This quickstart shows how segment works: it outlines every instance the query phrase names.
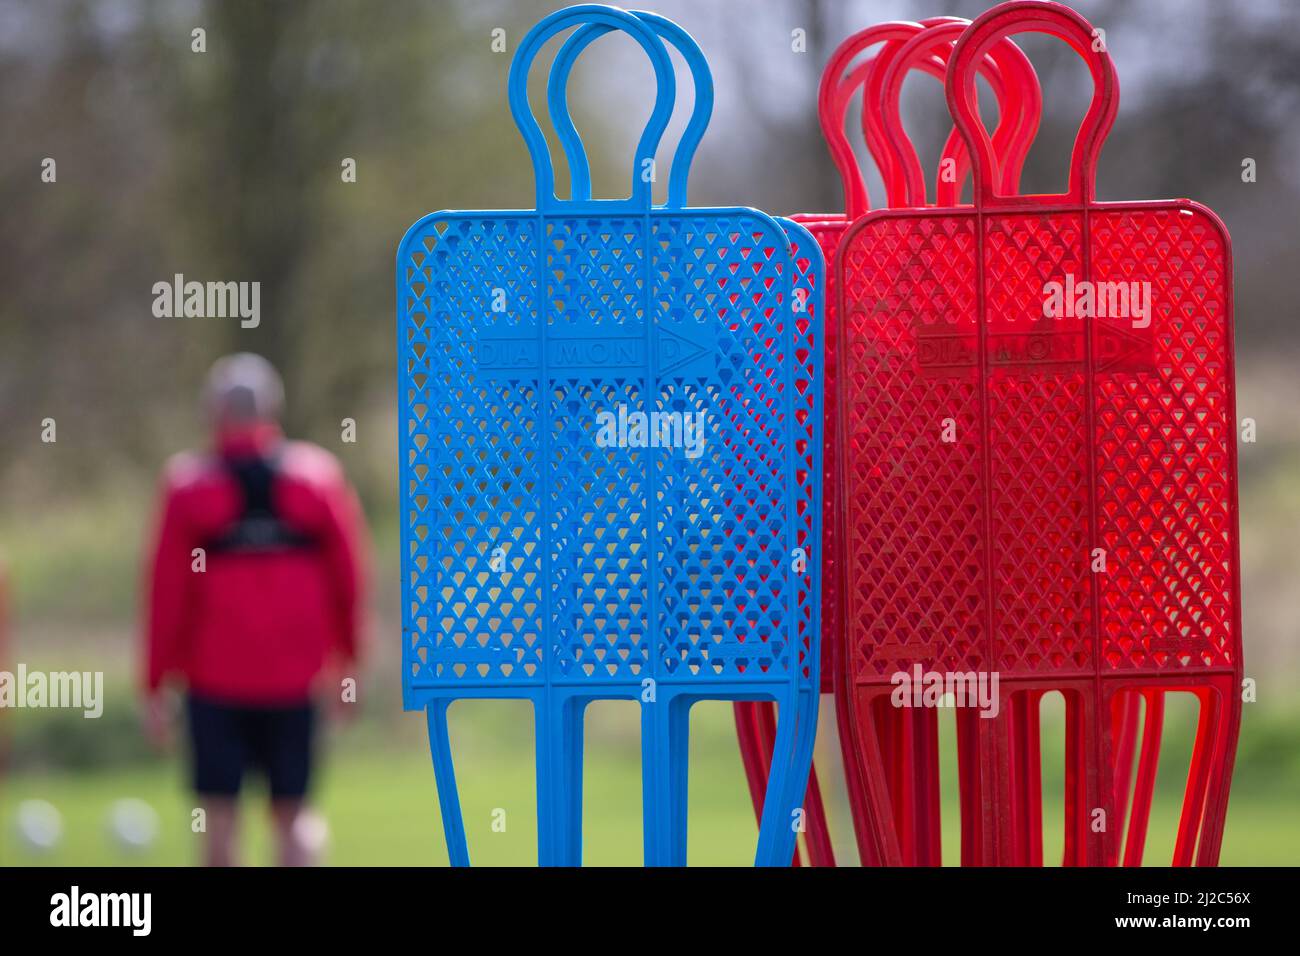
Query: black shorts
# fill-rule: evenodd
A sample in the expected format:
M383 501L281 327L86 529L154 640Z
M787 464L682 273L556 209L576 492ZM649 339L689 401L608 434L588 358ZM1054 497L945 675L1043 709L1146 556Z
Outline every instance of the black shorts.
M266 775L272 798L301 798L307 793L312 767L315 716L313 703L268 707L226 703L191 693L187 702L192 749L194 790L201 795L234 796L239 793L245 769L251 767Z

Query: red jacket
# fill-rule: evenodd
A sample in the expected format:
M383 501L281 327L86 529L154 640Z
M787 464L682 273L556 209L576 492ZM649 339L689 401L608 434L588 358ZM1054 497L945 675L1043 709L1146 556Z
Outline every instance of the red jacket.
M362 519L358 502L335 457L316 445L283 441L277 428L262 426L222 435L215 454L183 453L170 460L163 478L161 515L148 570L145 687L154 692L169 674L181 677L191 689L220 699L255 704L303 702L331 658L344 665L357 660L362 587ZM214 546L245 512L245 492L224 461L273 454L276 464L269 491L275 514L303 545L255 553ZM196 570L198 548L203 549L204 570Z

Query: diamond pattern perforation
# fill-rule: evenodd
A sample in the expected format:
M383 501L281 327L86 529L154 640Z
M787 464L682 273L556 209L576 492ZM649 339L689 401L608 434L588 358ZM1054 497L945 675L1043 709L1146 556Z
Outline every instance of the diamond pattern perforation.
M646 604L649 542L646 471L650 449L597 445L599 414L646 410L644 368L575 377L557 363L565 353L548 349L549 421L550 531L552 678L560 681L639 680L649 675L649 614ZM598 322L645 334L645 221L630 219L546 219L544 279L548 340L572 327L591 335Z
M1082 318L1044 316L1044 289L1047 282L1085 279L1079 215L987 216L984 250L988 417L994 617L997 668L1004 675L1091 672L1091 591L1088 538L1089 495L1086 387L1082 348L1085 326Z
M844 605L849 653L859 682L885 683L893 672L921 663L925 668L970 670L988 666L983 636L982 551L983 506L978 438L979 390L975 367L959 367L928 375L920 353L932 341L974 336L974 221L963 216L940 220L887 216L871 220L844 240L842 331L835 353L849 443L845 449L847 538L843 554L849 586ZM943 441L947 419L956 424L953 442Z
M791 318L794 356L793 373L793 400L798 428L795 439L797 500L796 504L797 544L806 556L807 566L817 566L817 574L807 571L794 575L798 604L799 668L801 679L813 681L815 662L823 692L829 692L832 686L830 666L824 653L824 586L818 591L812 582L826 579L827 550L822 530L826 525L825 505L821 515L816 514L816 481L820 471L825 496L825 469L820 460L824 453L827 422L824 400L827 379L824 372L826 296L824 258L800 229L788 227L786 233L791 245L794 302L788 314ZM813 242L821 243L814 234Z
M599 412L620 406L644 408L643 381L575 379L552 379L550 462L552 503L550 528L553 634L557 679L640 679L649 675L649 612L647 607L649 531L644 472L649 449L601 448L593 441L593 425Z
M822 595L821 600L821 633L823 637L821 652L822 693L832 692L840 607L837 558L840 545L837 538L838 450L835 426L836 417L835 341L838 331L835 308L836 298L833 263L849 222L842 218L801 222L818 243L827 267L825 272L823 378L823 407L822 483L823 509L821 544Z
M709 382L684 376L660 382L659 409L704 411L708 432L706 449L689 470L665 458L655 472L661 527L659 562L664 582L660 592L660 664L669 679L786 677L793 672L800 610L788 566L790 552L800 539L796 512L787 502L798 424L787 409L794 406L788 284L793 276L783 275L785 239L750 217L667 216L654 222L652 269L662 319L717 325L715 374Z
M871 220L850 239L844 255L844 344L836 356L845 386L849 445L849 636L858 680L869 683L940 650L940 667L954 667L953 647L926 638L918 622L953 633L965 624L966 649L993 646L993 663L1006 678L1114 672L1185 673L1238 666L1232 410L1228 248L1213 219L1188 204L1102 205L1091 212L1092 245L1085 263L1081 216L1058 211L985 215L986 360L979 373L977 330L961 317L976 286L963 219L893 216ZM981 483L979 472L907 452L910 444L929 449L924 423L935 415L934 403L953 410L959 439L950 446L967 465L988 454L990 581L980 581ZM1149 283L1149 314L1141 314L1142 291L1130 287L1128 313L1093 317L1044 315L1045 285L1091 282L1099 303L1103 283ZM966 523L944 527L929 504L947 494ZM984 589L993 596L991 646L980 619ZM1092 574L1093 547L1105 549L1106 569ZM988 405L980 416L977 374L983 374ZM965 596L969 613L959 618L950 612ZM965 656L964 668L981 666L977 653ZM1091 392L1086 371L1090 353L1094 370ZM964 444L960 433L973 425L975 436ZM1093 619L1093 588L1100 617Z
M535 224L525 219L450 219L433 221L416 242L409 243L402 268L405 298L398 332L404 342L405 386L403 414L409 440L408 458L403 467L404 535L408 576L404 583L406 677L415 685L452 681L496 680L529 683L541 680L543 603L541 590L540 469L537 380L483 381L474 375L474 336L465 316L492 316L500 325L528 329L537 323L530 283L522 279L536 260ZM494 424L505 417L522 425L510 440L504 440ZM505 290L505 312L491 312L496 289Z
M1235 478L1231 469L1231 443L1236 440L1230 401L1231 336L1225 291L1228 287L1228 254L1221 233L1202 212L1186 208L1139 207L1095 213L1093 219L1093 257L1098 278L1116 281L1151 281L1153 360L1148 371L1098 374L1095 398L1100 535L1111 556L1111 572L1100 583L1101 634L1104 667L1117 671L1150 670L1183 672L1235 666L1240 649L1234 580Z
M405 679L409 688L536 682L639 684L646 677L675 682L722 678L758 682L810 679L818 576L791 572L791 553L813 543L820 417L820 310L791 313L792 286L813 290L822 282L821 262L806 249L791 257L783 234L760 216L710 211L645 217L568 219L509 213L431 217L405 242L399 271L403 460ZM703 446L598 443L598 415L623 410L703 420Z

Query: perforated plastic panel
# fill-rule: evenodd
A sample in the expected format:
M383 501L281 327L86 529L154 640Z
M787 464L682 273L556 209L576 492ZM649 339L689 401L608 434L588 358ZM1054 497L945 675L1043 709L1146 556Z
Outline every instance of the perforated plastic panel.
M411 691L458 684L591 681L639 686L643 677L686 682L716 678L785 679L798 659L787 627L799 617L798 585L788 566L809 519L795 470L812 462L794 415L806 420L813 393L796 398L789 292L793 264L780 227L757 216L703 212L690 220L657 211L649 221L584 222L505 213L489 218L458 214L430 217L404 242L407 458L413 601L408 659ZM612 439L639 443L652 437L636 417L644 408L660 414L663 437L681 447L600 447L606 414ZM523 291L499 313L491 311L494 289Z
M977 209L872 213L844 237L839 292L839 404L844 447L845 667L860 744L874 738L875 710L901 671L998 673L1001 717L968 721L963 783L981 796L979 817L963 820L963 859L970 862L1032 863L1018 814L1034 802L1016 709L1051 689L1065 693L1069 725L1066 862L1115 862L1122 826L1095 833L1093 812L1124 820L1114 778L1114 726L1125 694L1187 689L1201 697L1202 716L1174 862L1217 859L1239 715L1240 645L1229 238L1214 214L1192 202L1098 203L1091 196L1096 154L1113 118L1116 93L1109 55L1091 50L1091 25L1059 4L1007 3L977 20L959 42L949 76L949 104L977 154ZM970 64L996 37L1032 27L1067 40L1088 63L1098 87L1072 162L1070 193L1049 197L998 197L991 184L988 139L974 117ZM1053 282L1063 290L1104 289L1111 306L1046 317L1044 299ZM1103 283L1145 284L1151 303L1115 314L1118 293ZM867 745L860 756L868 777L880 770L880 755ZM897 859L898 847L882 832L885 857Z
M672 66L655 31L667 34L668 22L587 4L545 18L522 42L511 72L511 102L538 171L539 210L433 213L412 226L399 249L398 275L404 624L403 685L407 708L428 708L444 816L458 816L445 731L445 704L459 697L528 697L538 709L540 853L543 862L578 862L580 850L581 708L592 699L623 698L642 702L647 862L685 862L685 713L694 700L753 698L780 702L783 720L771 818L760 831L758 862L787 862L794 838L788 826L810 761L816 705L818 556L808 545L820 534L820 394L822 261L807 235L751 209L688 209L684 203L685 169L667 207L651 207L648 185L637 178L629 201L555 200L546 148L522 87L531 59L547 38L575 23L626 30L645 48L655 66L660 95L637 156L651 156L672 108ZM468 862L458 821L447 827L454 862ZM786 229L805 247L793 252Z
M885 182L886 203L893 209L927 204L920 162L902 124L898 110L903 78L914 68L943 80L953 42L970 21L940 16L920 22L889 22L868 27L841 42L826 65L820 85L819 112L822 128L843 184L847 213L795 215L816 238L828 263L833 263L846 230L868 207L868 192L844 132L845 117L855 93L862 90L862 133ZM912 720L896 720L890 711L879 714L880 745L896 754L888 771L905 862L938 863L939 840L937 723L933 711L905 714ZM838 437L830 423L835 422L835 269L829 269L827 294L826 401L827 430L823 453L822 693L832 692L840 636L837 511ZM1005 39L996 44L980 70L991 83L999 106L999 126L993 138L1002 181L1015 187L1039 121L1041 98L1031 64L1011 41ZM775 726L769 704L736 704L738 736L756 810L760 811ZM811 774L805 800L807 861L816 866L834 865L835 859L816 772ZM954 128L944 148L936 187L941 202L957 203L969 166L963 141ZM864 834L875 811L853 772L845 775L856 831ZM841 746L851 764L855 746L852 725L841 721ZM868 841L860 841L859 852L865 865L879 863L879 855ZM870 59L853 66L854 58L877 44L880 49ZM942 175L950 162L956 174L949 179Z

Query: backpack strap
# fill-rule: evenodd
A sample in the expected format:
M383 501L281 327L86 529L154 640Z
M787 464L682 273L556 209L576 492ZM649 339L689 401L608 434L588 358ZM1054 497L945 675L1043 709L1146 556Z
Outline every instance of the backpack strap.
M243 501L242 511L222 532L208 541L206 549L209 554L264 554L298 550L314 550L318 543L315 538L289 525L276 511L272 489L279 467L281 451L277 448L265 456L223 457L220 464L239 486Z

